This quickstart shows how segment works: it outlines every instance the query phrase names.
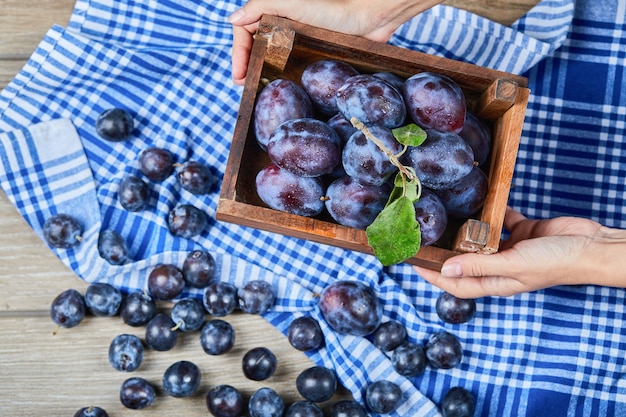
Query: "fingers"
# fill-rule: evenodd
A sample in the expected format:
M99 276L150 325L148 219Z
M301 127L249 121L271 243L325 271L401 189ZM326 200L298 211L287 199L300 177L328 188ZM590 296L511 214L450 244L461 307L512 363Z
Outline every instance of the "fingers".
M515 210L509 206L507 206L505 214L504 223L504 228L510 231L514 229L516 225L522 221L527 220L526 216Z
M232 66L232 77L235 84L240 85L244 84L251 52L253 40L252 35L257 29L250 29L250 31L245 27L233 26Z

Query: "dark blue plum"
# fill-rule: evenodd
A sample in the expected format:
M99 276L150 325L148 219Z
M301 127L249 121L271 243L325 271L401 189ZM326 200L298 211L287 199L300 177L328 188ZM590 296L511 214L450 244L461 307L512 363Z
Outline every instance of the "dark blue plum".
M337 390L337 377L334 370L321 366L313 366L302 371L296 378L296 388L302 397L311 402L324 402L328 400L334 395Z
M455 296L447 292L443 292L437 297L436 307L436 311L439 317L445 322L453 324L459 324L468 322L472 319L476 311L476 302L472 299L463 299Z
M122 302L122 294L119 289L108 283L92 283L86 289L84 297L87 309L94 315L100 317L113 317L119 313Z
M209 193L213 184L213 174L208 166L198 161L193 160L189 160L182 165L178 170L176 175L179 183L183 189L197 195L204 195Z
M140 338L131 334L120 334L114 338L110 344L108 354L109 362L114 369L124 372L132 372L139 368L143 361L144 355L144 347Z
M200 334L200 344L205 353L212 355L221 355L231 350L235 343L236 335L233 326L229 323L220 319L214 319L205 323Z
M348 122L354 118L368 126L377 125L389 128L395 128L402 125L406 117L406 108L402 94L393 86L380 78L367 74L361 74L349 78L336 92L336 103L339 111Z
M81 323L85 316L86 312L86 307L84 297L80 292L74 289L68 289L57 295L53 300L50 307L50 317L54 323L63 328L71 328L76 326Z
M213 387L207 394L206 401L209 412L215 417L241 417L244 409L244 401L241 392L233 386L224 384Z
M272 81L262 89L257 98L254 110L254 128L257 141L262 149L266 150L271 135L278 126L287 121L296 119L313 117L313 106L309 97L302 87L293 81L284 79L277 79Z
M491 148L491 130L485 121L479 118L471 112L467 112L464 126L459 135L469 144L473 151L475 160L478 166L483 166L488 160Z
M475 399L473 394L464 388L460 387L453 387L448 390L441 403L441 410L444 417L473 417L475 410Z
M458 134L441 132L434 130L427 130L427 138L421 145L409 148L401 158L401 162L405 165L413 168L422 185L435 191L452 186L471 172L474 167L474 156L471 148Z
M326 322L338 333L359 336L366 336L374 332L380 324L382 319L382 305L373 290L361 282L353 281L337 281L327 286L323 291L319 300L319 307Z
M201 372L198 366L193 362L182 360L183 361L178 361L169 366L164 373L162 380L162 385L165 392L172 397L180 398L189 397L196 393L200 385L201 379Z
M175 236L188 239L199 235L207 228L209 221L207 214L205 212L190 204L179 204L168 213L167 220L168 228L171 234Z
M446 331L442 331L431 335L425 347L426 355L429 363L433 368L444 369L451 369L458 365L462 360L463 356L462 345L455 335Z
M376 346L384 352L392 351L399 346L406 340L407 334L406 327L397 321L391 320L381 324L372 335L372 340L375 346Z
M320 214L324 208L324 203L323 198L325 194L325 190L323 183L319 177L303 177L281 168L275 164L271 163L260 171L256 177L256 189L259 196L263 202L273 209L297 215L311 217Z
M184 298L175 303L170 313L170 315L178 330L185 332L192 332L198 330L203 326L205 319L205 310L201 300L194 298Z
M342 140L331 126L324 122L313 118L302 118L287 121L277 127L271 135L267 147L267 152L271 160L278 166L300 176L313 177L331 173L341 161Z
M338 109L336 101L336 92L344 83L348 78L360 74L356 69L346 62L338 60L320 60L310 64L305 68L301 76L301 83L317 110L329 116L337 113Z
M289 405L285 413L285 417L324 417L324 414L321 408L316 404L312 402L308 401L297 401Z
M401 389L396 383L385 380L379 380L368 385L365 394L365 398L367 405L371 411L381 414L388 414L396 410L402 402L403 396Z
M114 142L120 142L130 138L134 127L134 122L132 117L127 110L120 108L111 108L103 111L97 118L95 128L98 135L103 139Z
M156 300L172 300L181 294L185 286L185 283L182 270L173 264L159 264L152 269L148 276L147 285L149 294Z
M116 231L112 229L104 229L100 231L97 245L100 256L112 265L123 265L129 261L129 250L125 239Z
M332 405L329 412L329 417L369 417L366 409L362 405L357 402L353 400L340 400Z
M67 249L77 245L82 241L83 227L79 220L73 216L65 213L61 213L49 217L45 222L42 229L44 240L51 246L55 248Z
M489 191L489 183L486 174L478 167L473 167L469 174L463 177L453 185L435 191L441 200L449 216L461 219L467 218L478 212L483 206Z
M421 238L421 246L429 246L437 242L443 236L448 224L448 215L445 206L439 197L432 191L423 187L421 193L419 200L414 203L416 219L420 226Z
M76 411L76 412L73 417L109 417L108 413L102 408L95 406L90 406L88 407L84 407Z
M262 387L253 393L249 400L248 409L250 417L283 417L285 410L285 403L278 393L271 388L267 387Z
M275 301L275 292L271 284L265 281L259 280L253 280L246 283L243 287L239 288L237 293L238 297L238 304L241 311L250 314L262 314L270 310Z
M308 316L304 316L294 319L289 326L287 332L287 337L290 344L296 349L300 351L308 351L317 349L324 344L324 336L320 326L317 320Z
M120 181L118 192L118 201L123 208L131 212L138 212L146 208L148 204L150 193L148 184L136 175L128 175Z
M153 318L156 313L156 303L148 294L141 291L136 291L128 294L123 300L120 309L120 314L124 322L128 325L135 327L139 327L148 323Z
M237 289L235 285L224 281L216 281L208 285L205 290L203 298L203 304L207 312L211 315L217 317L223 317L232 313L237 306Z
M271 350L265 347L257 347L249 350L245 353L242 359L242 368L244 376L250 380L259 381L265 380L271 377L276 370L278 364L277 359Z
M144 409L153 404L156 397L156 391L154 387L150 382L143 378L137 377L133 377L124 381L120 389L120 400L123 406L130 409L137 410Z
M182 269L184 279L187 285L194 288L205 288L214 281L216 277L217 269L215 258L209 252L202 250L196 250L189 253L185 258Z
M409 77L405 82L402 90L408 113L414 122L425 129L435 129L440 131L458 133L462 130L466 116L466 101L463 91L455 81L445 75L429 72L422 72Z
M330 184L327 189L325 204L327 210L333 219L341 225L358 229L365 230L374 220L383 209L387 203L391 189L386 183L381 186L361 183L356 178L346 175L337 179Z
M403 78L393 73L389 72L380 72L372 74L373 76L381 79L392 85L394 87L400 92L402 92L402 88L406 80Z
M173 349L177 342L178 334L177 330L175 330L175 324L167 314L163 313L158 313L146 324L145 333L145 343L150 348L157 351L167 351Z
M169 151L165 149L156 147L151 147L142 151L139 157L140 170L147 178L153 181L159 182L164 180L170 176L174 172L176 160L175 156Z
M327 121L328 125L332 127L338 134L341 140L342 146L343 147L353 133L355 133L358 129L353 126L349 121L345 119L341 113L337 113Z
M364 133L357 131L350 138L343 149L342 158L342 162L346 173L362 183L380 186L384 183L397 171L397 167L392 164L386 153L377 146L375 142L366 137ZM368 129L386 148L394 154L398 154L402 151L403 147L395 138L391 130L381 126L370 126Z
M428 362L423 348L421 345L407 341L400 345L393 351L391 359L392 365L397 373L406 377L413 377L422 374L425 370Z

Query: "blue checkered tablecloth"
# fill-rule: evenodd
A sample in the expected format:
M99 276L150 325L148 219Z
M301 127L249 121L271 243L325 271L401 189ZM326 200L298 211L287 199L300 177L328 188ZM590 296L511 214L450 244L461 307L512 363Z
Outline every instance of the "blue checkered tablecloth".
M405 265L383 268L372 256L215 221L219 180L209 196L197 197L180 188L174 178L152 185L151 210L131 214L116 203L117 184L126 174L138 172L137 156L148 144L168 148L181 160L196 159L208 164L219 179L224 169L242 90L230 82L231 27L226 19L242 2L183 0L78 0L68 27L52 26L27 64L0 95L0 185L37 234L49 214L71 212L87 226L82 244L72 250L54 250L58 257L87 282L108 281L126 290L144 288L147 271L160 262L180 263L189 250L203 248L215 254L221 278L240 285L251 276L271 281L278 292L277 307L264 317L283 333L293 318L305 314L320 318L314 295L337 279L360 279L375 288L384 306L385 319L397 319L408 327L411 340L424 343L432 332L445 328L459 336L464 348L464 361L454 370L427 369L425 373L409 380L393 372L389 358L364 338L337 335L324 325L327 347L310 354L314 362L335 368L342 383L360 401L367 382L387 378L400 384L407 400L393 416L436 416L441 398L451 386L464 386L477 398L477 416L626 416L626 307L624 290L591 286L559 287L506 298L479 298L477 316L468 324L449 326L438 319L434 304L439 292ZM393 44L528 76L532 91L509 204L532 217L543 218L566 214L590 217L608 226L626 228L626 0L544 0L510 28L450 7L438 6L403 25L390 40ZM195 240L171 237L163 215L179 201L190 202L210 214L210 228ZM119 144L99 140L93 128L100 111L117 106L128 108L137 122L134 139ZM104 227L112 227L127 237L134 262L121 266L110 266L97 255L97 232Z

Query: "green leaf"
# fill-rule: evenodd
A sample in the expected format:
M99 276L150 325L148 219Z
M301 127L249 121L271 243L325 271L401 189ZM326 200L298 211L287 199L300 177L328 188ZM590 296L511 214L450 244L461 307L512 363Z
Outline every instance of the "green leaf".
M421 242L421 234L419 224L415 218L415 208L412 201L408 197L401 196L385 207L372 223L367 227L366 232L368 239L368 244L372 247L374 254L383 265L387 266L402 262L407 259L415 255L419 250Z
M427 136L426 132L422 128L415 124L407 124L407 125L393 129L392 128L392 132L397 141L402 144L408 146L419 146L426 140Z

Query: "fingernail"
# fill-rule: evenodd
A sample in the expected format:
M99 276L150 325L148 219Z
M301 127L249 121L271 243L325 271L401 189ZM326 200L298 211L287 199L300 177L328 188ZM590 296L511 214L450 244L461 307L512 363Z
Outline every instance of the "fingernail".
M444 277L448 278L461 277L462 275L462 269L460 264L456 263L454 263L444 264L441 270L441 275Z
M228 19L230 23L235 23L240 20L244 17L244 13L242 9L238 9L230 15Z

